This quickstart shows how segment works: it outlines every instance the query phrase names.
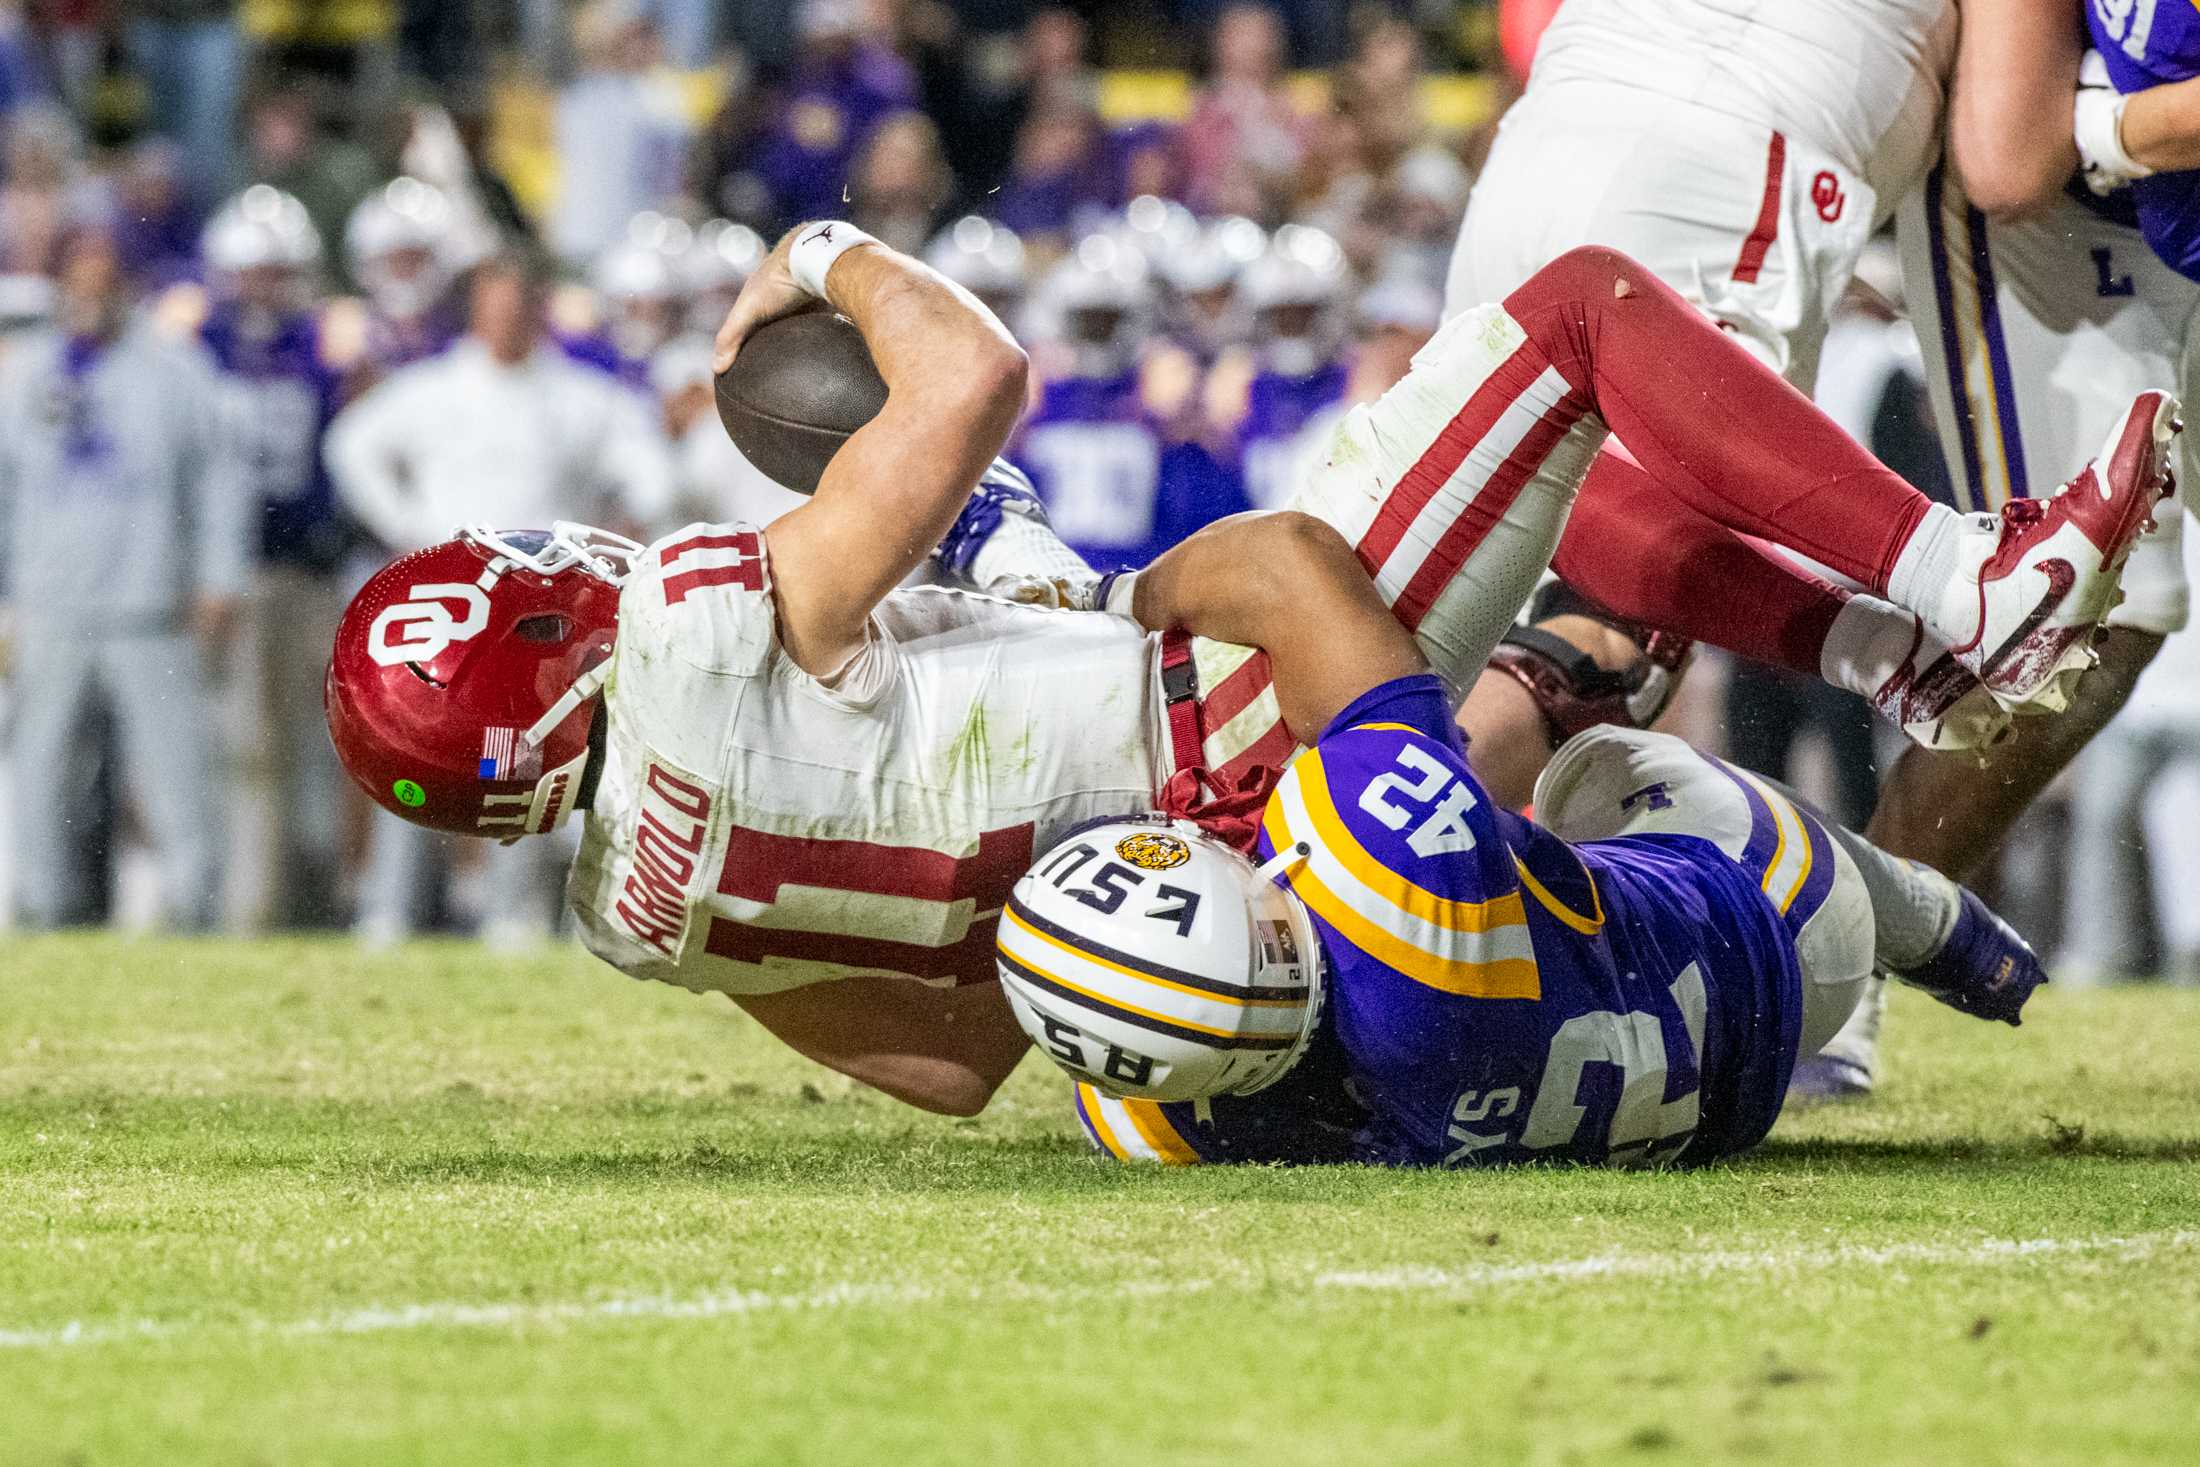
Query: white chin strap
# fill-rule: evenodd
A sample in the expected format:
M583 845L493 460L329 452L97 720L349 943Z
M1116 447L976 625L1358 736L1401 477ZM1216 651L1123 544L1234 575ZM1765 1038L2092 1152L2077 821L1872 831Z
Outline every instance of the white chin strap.
M522 746L531 748L540 746L561 723L604 687L610 676L612 659L607 657L579 677L521 737Z
M1308 860L1311 854L1310 847L1306 842L1301 841L1278 851L1267 861L1259 866L1255 873L1256 878L1265 884L1273 882L1296 866Z

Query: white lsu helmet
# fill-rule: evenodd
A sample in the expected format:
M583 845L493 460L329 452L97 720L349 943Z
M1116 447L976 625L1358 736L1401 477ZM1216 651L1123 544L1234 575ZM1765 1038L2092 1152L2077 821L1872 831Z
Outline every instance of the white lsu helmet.
M1303 1054L1314 1032L1324 992L1323 952L1311 917L1300 901L1270 878L1302 855L1290 850L1262 868L1190 823L1154 816L1091 825L1056 844L1017 882L998 929L996 966L1020 1027L1065 1071L1117 1097L1176 1102L1255 1093L1281 1078Z
M457 243L453 204L440 188L405 175L365 199L353 210L346 223L344 244L348 270L378 307L395 316L408 317L421 313L439 301L464 266ZM411 257L402 268L396 261L399 256Z
M245 270L272 266L303 273L317 269L322 259L322 239L300 200L267 184L255 184L229 200L215 213L201 236L201 252L207 266L217 277L232 277Z
M954 221L933 238L925 250L924 262L952 282L970 291L999 314L1011 309L1022 296L1027 285L1026 254L1021 238L1013 230L978 215L968 215Z
M1278 228L1265 252L1247 266L1238 284L1241 301L1252 317L1254 343L1277 370L1293 376L1308 375L1326 364L1341 346L1345 327L1342 307L1351 282L1342 248L1329 234L1310 226L1291 224Z

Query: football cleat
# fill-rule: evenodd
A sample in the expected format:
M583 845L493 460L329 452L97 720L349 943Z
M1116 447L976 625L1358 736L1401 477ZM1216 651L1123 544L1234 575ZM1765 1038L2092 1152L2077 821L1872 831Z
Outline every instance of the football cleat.
M1943 595L1938 627L1970 629L1951 649L1956 660L1975 673L1995 700L2011 712L2059 712L2066 709L2076 681L2091 664L2093 634L2115 602L2121 568L2136 537L2150 524L2153 507L2169 488L2167 453L2180 426L2175 398L2154 390L2140 395L2092 461L2050 499L2012 499L1998 517L1981 517L1959 551L1960 568Z
M2033 991L2050 980L2043 966L2027 942L1968 888L1959 888L1960 907L1954 929L1937 954L1921 965L1894 973L1902 982L1963 1013L2016 1026L2021 1023L2020 1012Z
M1875 1088L1879 1059L1878 1047L1886 1000L1884 978L1877 975L1867 981L1867 986L1849 1020L1818 1053L1797 1057L1786 1098L1792 1104L1816 1104L1850 1102L1869 1098Z
M1868 1098L1874 1089L1875 1078L1871 1067L1853 1057L1823 1053L1799 1058L1794 1067L1787 1095L1789 1104L1829 1104Z
M1928 630L1921 618L1913 617L1911 650L1891 676L1867 696L1878 714L1901 729L1912 741L1930 750L1983 750L2000 741L2010 731L2011 715L1972 671L1961 663L1943 640Z

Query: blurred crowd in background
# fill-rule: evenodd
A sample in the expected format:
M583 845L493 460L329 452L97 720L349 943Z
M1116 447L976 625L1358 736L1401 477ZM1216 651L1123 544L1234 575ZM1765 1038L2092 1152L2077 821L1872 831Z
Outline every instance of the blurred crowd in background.
M0 593L9 771L0 789L7 913L26 928L119 921L202 931L348 927L373 944L447 930L518 948L552 936L563 850L447 842L370 812L341 777L321 724L320 682L337 613L374 566L471 523L593 522L647 539L693 519L768 521L793 501L739 458L712 411L708 338L778 231L804 217L843 216L964 283L1031 348L1035 396L1009 452L1035 479L1063 536L1099 566L1140 564L1213 517L1282 502L1342 411L1394 383L1440 319L1443 271L1488 130L1526 64L1511 8L1421 0L1043 5L997 0L0 0ZM2061 945L2067 976L2200 975L2200 915L2168 899L2200 873L2200 648L2176 637L2127 713L2016 838L2003 870L2037 939ZM1861 825L1889 748L1860 702L1706 656L1673 717L1697 742L1801 783ZM1827 348L1821 402L1886 460L1933 492L1941 471L1892 267L1870 268Z

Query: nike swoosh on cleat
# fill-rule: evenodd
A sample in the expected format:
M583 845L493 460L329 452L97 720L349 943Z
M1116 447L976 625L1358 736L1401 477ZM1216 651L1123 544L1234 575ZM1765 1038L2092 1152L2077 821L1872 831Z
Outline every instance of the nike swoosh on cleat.
M2024 641L2059 608L2075 583L2075 570L2066 559L2053 559L2040 561L2032 568L2049 578L2050 591L1981 667L1979 675L1981 681L1987 681L2014 655Z

